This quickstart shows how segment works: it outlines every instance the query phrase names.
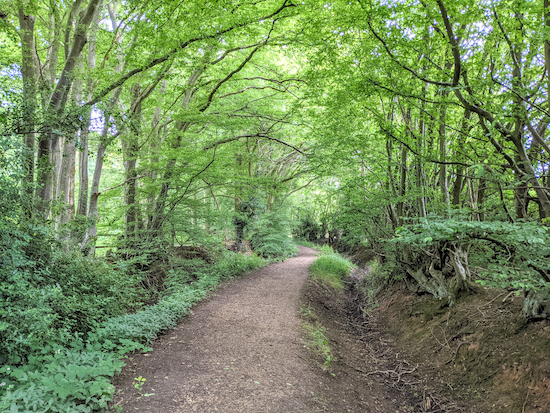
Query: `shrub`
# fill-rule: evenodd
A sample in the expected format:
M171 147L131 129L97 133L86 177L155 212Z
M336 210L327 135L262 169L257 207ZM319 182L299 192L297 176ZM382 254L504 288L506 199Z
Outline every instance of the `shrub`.
M57 251L52 253L50 262L37 263L28 259L20 261L20 265L11 264L0 269L0 297L5 304L1 314L3 320L0 326L0 363L21 363L36 349L48 345L65 346L77 334L86 334L97 324L111 317L120 315L134 307L139 298L137 286L139 279L116 269L98 260L83 257L76 252Z
M168 294L170 294L180 289L184 286L198 279L200 276L208 271L208 265L204 260L196 258L187 260L178 258L176 259L172 258L171 263L172 269L168 271L167 277L164 281L164 285Z
M265 258L286 258L297 254L298 249L290 238L289 222L284 211L280 209L277 211L259 216L250 224L249 233L252 246L257 253Z
M363 316L365 316L371 311L378 306L377 297L389 283L392 278L391 274L392 272L392 266L389 264L381 265L376 259L368 263L367 268L368 268L364 277L357 283L356 287L363 295L365 301L363 307L362 305Z
M309 242L315 242L319 240L324 235L320 226L311 216L307 216L301 220L298 226L295 231L295 235L299 238L303 239Z

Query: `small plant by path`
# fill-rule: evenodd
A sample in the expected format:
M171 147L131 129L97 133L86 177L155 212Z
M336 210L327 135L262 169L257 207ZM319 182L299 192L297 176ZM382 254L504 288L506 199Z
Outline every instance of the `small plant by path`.
M304 329L306 342L310 351L315 358L319 357L324 361L323 365L324 369L329 369L331 362L335 360L334 356L329 344L326 334L326 330L318 320L312 307L308 306L300 308L300 313L303 319L302 328Z
M134 385L133 383L134 388L138 391L140 395L138 399L142 397L149 397L155 395L155 393L143 393L143 387L146 380L144 377L140 376L136 378L134 378ZM151 390L154 391L154 389Z

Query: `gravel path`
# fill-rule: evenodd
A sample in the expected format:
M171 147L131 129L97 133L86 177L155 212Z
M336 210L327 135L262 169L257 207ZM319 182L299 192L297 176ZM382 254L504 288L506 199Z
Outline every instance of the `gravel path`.
M308 275L308 269L315 259L313 249L301 247L297 257L259 269L249 276L229 283L216 292L216 296L198 305L184 321L154 344L154 352L144 355L136 355L114 382L119 392L115 401L123 408L123 412L157 413L195 412L247 412L315 412L313 397L320 383L308 363L308 354L300 334L297 312L300 290ZM150 396L142 396L134 386L135 379L140 376L146 379L141 390L141 394L155 394Z

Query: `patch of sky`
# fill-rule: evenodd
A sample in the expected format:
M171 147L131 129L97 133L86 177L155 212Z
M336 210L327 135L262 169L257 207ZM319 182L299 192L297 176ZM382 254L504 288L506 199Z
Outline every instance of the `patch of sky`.
M92 108L91 112L90 125L90 131L98 133L102 131L104 126L105 122L103 114L100 110L96 108ZM113 122L113 127L110 129L116 129Z
M110 32L116 31L115 30L115 28L111 19L107 18L106 19L102 19L99 23L100 27Z
M22 77L21 72L21 68L20 66L16 64L12 64L11 66L3 67L0 71L0 75L11 78L12 79L19 79Z

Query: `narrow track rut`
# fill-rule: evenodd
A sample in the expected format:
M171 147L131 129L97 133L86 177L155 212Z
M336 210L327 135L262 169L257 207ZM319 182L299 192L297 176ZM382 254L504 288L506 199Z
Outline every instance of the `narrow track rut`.
M308 352L301 337L297 312L300 290L308 276L308 269L315 259L315 250L301 246L297 257L259 269L248 277L230 282L217 291L214 297L198 305L189 316L173 330L154 343L153 353L135 355L115 381L118 393L115 400L124 412L157 413L208 412L315 412L320 410L315 405L316 391L320 384L318 376L308 362ZM140 376L145 379L139 392L134 385Z

